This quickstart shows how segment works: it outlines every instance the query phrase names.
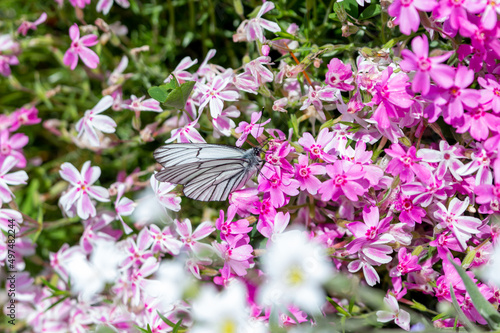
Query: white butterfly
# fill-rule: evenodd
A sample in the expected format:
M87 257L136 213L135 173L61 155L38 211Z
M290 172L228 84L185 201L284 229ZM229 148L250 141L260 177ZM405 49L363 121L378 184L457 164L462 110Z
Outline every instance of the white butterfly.
M245 150L236 147L214 144L174 143L159 147L154 153L155 158L164 168L154 176L158 181L184 185L183 194L189 198L202 201L226 201L230 193L244 186L257 170L262 163L260 156L262 149L258 147Z

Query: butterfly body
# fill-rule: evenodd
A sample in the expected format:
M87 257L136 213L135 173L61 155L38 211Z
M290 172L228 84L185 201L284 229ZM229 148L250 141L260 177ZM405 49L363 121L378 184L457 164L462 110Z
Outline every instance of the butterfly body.
M163 146L155 150L154 158L165 167L154 176L158 181L184 185L183 191L186 196L193 199L203 201L226 201L230 193L244 186L257 170L262 163L260 156L261 148L257 147L246 150L230 146L214 144L195 144L176 143Z

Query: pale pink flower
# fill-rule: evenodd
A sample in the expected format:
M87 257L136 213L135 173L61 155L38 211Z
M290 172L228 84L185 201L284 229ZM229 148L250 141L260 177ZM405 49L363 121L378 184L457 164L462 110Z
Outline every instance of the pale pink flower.
M175 220L176 231L180 236L180 240L184 245L188 249L198 255L206 254L207 249L208 245L198 241L209 236L215 229L211 224L211 223L207 221L199 224L193 233L191 221L188 219L184 219L184 221Z
M29 137L22 133L17 133L10 136L9 130L2 130L0 133L0 162L4 160L6 157L11 156L15 158L17 162L16 166L23 169L26 165L26 158L22 152L22 148L28 143Z
M461 176L456 171L462 167L463 167L463 163L459 159L466 157L460 152L460 147L457 145L451 146L445 141L443 140L439 142L439 150L428 149L424 148L417 151L417 157L426 162L433 163L439 163L436 171L436 175L439 179L443 178L448 170L458 181L462 180Z
M384 303L389 307L390 311L377 311L377 321L382 322L388 322L392 320L399 326L408 332L410 329L410 314L404 310L400 310L397 299L393 296L389 294L384 299Z
M87 35L80 38L80 33L78 25L75 23L70 27L69 31L72 42L70 47L64 55L63 59L63 63L68 66L70 66L71 71L75 69L77 65L79 56L84 63L87 67L92 69L96 68L99 63L99 58L97 54L87 47L96 45L98 43L98 39L96 35L92 34Z
M491 107L495 113L500 113L500 84L496 78L492 74L487 74L484 78L480 77L477 79L478 83L485 89L481 91L485 100L491 104Z
M83 9L86 5L90 4L91 0L69 0L70 4L74 7L82 8ZM62 1L62 0L59 1L63 2Z
M131 100L127 100L122 105L123 108L135 111L137 118L141 111L163 112L163 110L160 106L160 103L152 98L144 100L146 96L139 97L138 99L135 95L131 95Z
M164 80L165 83L170 82L173 77L175 77L176 78L178 83L181 84L185 83L187 81L194 81L194 75L186 70L196 64L197 64L198 60L197 58L193 60L189 57L184 57L179 63L169 76Z
M15 210L11 209L0 209L0 230L4 230L6 233L10 229L12 224L17 228L13 229L17 232L19 231L20 225L23 221L23 218L21 213ZM13 221L12 223L9 221Z
M129 8L130 4L128 0L99 0L99 1L96 8L97 12L102 12L106 16L109 12L114 2L115 2L124 8Z
M235 130L236 133L241 133L241 135L236 142L236 146L241 147L247 138L251 134L256 140L263 134L264 130L264 126L272 120L270 119L257 124L262 115L262 112L252 113L251 117L251 121L252 122L248 123L244 121L240 122L238 126Z
M208 104L210 109L210 113L213 118L216 118L220 116L222 112L224 104L224 101L236 101L240 95L237 91L225 89L231 82L231 78L225 78L221 76L216 76L213 80L205 84L198 82L196 89L200 92L200 104L199 109L201 110Z
M132 230L123 220L122 216L130 216L133 212L135 208L134 203L132 200L126 197L122 197L125 191L125 185L120 184L118 187L117 194L115 202L115 210L118 218L122 224L124 230L126 234L131 234Z
M61 165L61 169L59 172L62 178L70 183L68 190L60 199L60 203L65 211L69 211L75 203L76 205L77 213L83 220L96 215L96 209L90 198L103 202L109 201L109 193L104 187L92 185L98 180L102 170L97 166L91 167L91 161L86 161L83 166L80 173L71 163L66 162Z
M99 114L108 109L113 103L113 98L109 95L103 97L92 109L86 111L84 117L79 120L75 127L78 132L78 138L85 136L91 145L96 147L100 145L99 135L99 131L105 133L114 133L117 125L113 119L107 116Z
M26 184L28 177L27 173L23 170L10 173L7 173L18 164L18 160L12 156L7 156L3 161L0 168L0 200L5 203L10 202L13 197L15 197L8 185L15 185Z
M16 55L19 49L19 44L13 40L10 35L4 34L6 35L0 35L0 74L7 77L11 74L10 65L18 65L19 61Z
M247 235L239 234L228 238L220 243L214 241L212 245L218 256L224 260L224 268L229 266L234 273L239 276L243 276L247 274L247 269L250 268L252 257L253 259L253 248L249 243L248 245L249 239Z
M162 206L169 210L175 211L179 211L181 207L180 205L181 199L177 194L172 192L172 191L177 185L166 182L161 182L157 181L154 174L150 177L150 183L151 187L154 192L157 199Z
M30 29L33 30L37 30L37 26L44 22L47 18L47 15L44 11L41 15L35 22L23 21L19 27L17 31L19 33L25 36Z
M153 252L149 249L153 243L153 239L147 228L143 228L139 233L135 242L132 238L127 238L124 248L125 255L120 265L120 269L124 270L130 267L138 267L142 265L149 258L153 256Z
M257 15L255 18L249 20L246 24L246 37L247 41L251 41L258 40L262 43L265 40L263 32L263 29L273 32L281 31L281 29L277 23L261 18L262 15L275 8L274 4L269 1L264 2Z
M183 127L177 128L171 131L171 138L165 141L168 143L176 141L178 143L206 143L205 139L199 133L196 128L199 127L198 120L197 118Z
M155 253L160 252L165 253L169 253L175 255L179 254L180 250L183 245L183 243L175 238L171 231L169 227L165 227L162 231L156 224L151 224L149 227L149 232L153 240L153 242L151 250Z
M274 78L273 76L273 72L266 67L273 64L270 57L266 56L261 56L256 59L251 61L245 65L245 72L253 79L255 83L259 86L268 82L272 82Z
M213 136L219 139L220 135L227 136L231 136L231 129L233 129L237 126L232 118L238 118L240 115L240 111L233 104L224 110L223 110L220 116L212 119L212 124L214 129Z

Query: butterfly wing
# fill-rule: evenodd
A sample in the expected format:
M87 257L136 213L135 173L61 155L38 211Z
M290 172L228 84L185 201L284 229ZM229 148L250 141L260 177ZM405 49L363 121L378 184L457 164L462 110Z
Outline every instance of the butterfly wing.
M202 201L225 201L231 192L244 186L257 170L261 159L254 155L250 155L244 150L230 146L206 144L173 144L161 147L155 151L155 157L165 168L155 175L156 179L160 181L184 185L184 194L190 198Z

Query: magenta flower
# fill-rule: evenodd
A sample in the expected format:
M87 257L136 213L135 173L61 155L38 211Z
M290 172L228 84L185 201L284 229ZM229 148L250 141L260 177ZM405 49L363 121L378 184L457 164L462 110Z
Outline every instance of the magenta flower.
M435 9L438 5L437 1L433 0L396 0L389 6L388 11L389 15L397 18L394 23L399 25L401 33L409 36L412 32L417 32L419 27L420 23L419 11L424 12L429 12Z
M96 210L94 205L91 200L92 198L98 201L105 202L109 201L109 193L104 187L92 185L98 180L102 170L97 166L91 167L91 161L86 161L83 166L80 173L71 163L66 162L61 165L61 169L59 172L62 178L70 183L68 190L60 199L60 203L65 211L69 211L73 205L76 205L77 213L82 219L87 219L96 215Z
M366 172L363 178L364 178L370 182L370 185L374 186L378 184L384 175L384 171L378 166L374 165L372 160L373 152L366 150L366 143L360 140L356 144L355 149L349 146L345 150L343 153L342 159L349 161L356 164L362 165L364 171Z
M38 124L42 121L38 116L38 109L34 106L28 109L23 107L13 112L10 116L12 123L9 129L10 132L13 132L20 128L21 126Z
M472 108L478 106L478 103L481 97L480 91L472 89L465 89L474 82L474 71L468 69L464 66L459 66L456 72L453 84L447 91L442 91L437 97L434 102L435 104L440 106L443 110L443 117L446 122L452 124L457 120L459 121L462 119L463 115L464 106Z
M415 180L415 175L420 179L424 178L428 179L431 174L430 170L423 165L418 164L422 159L416 157L416 148L413 146L409 148L407 152L405 152L402 146L396 143L391 145L391 148L385 149L386 154L393 158L387 166L386 171L387 172L394 176L399 176L403 182L411 182Z
M97 13L98 12L102 12L106 16L109 12L112 6L115 1L118 4L123 8L129 8L130 4L128 0L100 0L99 1L96 8Z
M273 32L281 31L281 29L277 23L261 18L262 15L275 8L274 3L268 1L263 3L263 4L255 18L249 20L246 24L246 37L247 41L259 40L262 44L265 40L263 30L264 29Z
M436 171L436 175L439 179L443 178L448 170L458 181L462 180L461 176L456 172L459 168L463 167L463 163L458 159L465 158L459 150L464 149L457 145L450 146L446 141L442 140L439 144L439 151L436 150L423 148L418 151L416 155L419 158L423 161L430 163L439 163Z
M395 297L389 294L384 299L384 303L389 307L390 311L377 311L377 321L385 323L390 321L394 319L395 325L396 324L408 332L410 329L410 314L403 310L399 309L398 302Z
M299 194L298 188L300 184L296 179L293 179L293 174L281 170L275 167L271 168L265 167L258 178L259 185L258 188L260 192L269 192L272 205L277 208L282 207L285 203L286 195L291 196L295 196Z
M0 161L2 161L9 156L12 156L17 162L16 166L23 169L26 165L26 159L23 154L21 150L28 143L29 137L22 133L17 133L9 137L10 134L8 130L2 130L0 133Z
M457 173L463 176L467 176L477 172L475 180L475 185L488 184L492 184L493 180L493 174L491 170L490 165L492 165L494 154L485 150L481 144L477 144L477 147L474 153L472 153L471 158L472 161L464 165L464 166L457 170Z
M483 11L486 3L482 1L470 0L457 1L451 0L443 0L439 2L439 7L437 7L434 14L438 20L442 18L448 20L451 27L456 30L460 28L465 22L468 22L468 17L467 13L475 14Z
M248 236L241 234L229 237L220 243L213 242L212 245L219 257L221 257L224 261L224 267L229 267L237 276L242 276L247 274L247 269L250 268L250 263L253 257L253 250L252 245L248 244L249 240Z
M437 226L446 229L451 230L459 242L462 247L462 250L465 250L467 246L466 243L472 236L472 234L476 234L480 232L478 229L483 223L480 219L470 216L461 216L467 210L470 201L468 196L463 202L456 197L451 200L448 210L441 202L437 203L439 209L434 213L434 217L441 221Z
M224 104L224 101L236 101L240 95L237 91L225 89L231 82L230 78L225 78L221 76L217 76L206 84L198 82L196 86L196 90L198 90L200 94L200 104L199 108L200 112L209 103L210 113L213 118L216 118L220 116L222 112Z
M32 30L37 30L37 26L44 22L47 18L47 15L44 11L41 15L35 22L23 21L19 27L17 31L18 33L24 35L22 36L26 36L27 32L31 29Z
M240 122L235 130L236 133L241 133L241 135L236 142L236 146L241 147L246 140L249 134L250 134L256 139L262 135L264 131L264 126L271 121L271 118L261 123L257 123L262 115L262 111L257 113L252 113L251 118L251 124L244 121Z
M477 79L479 84L485 89L481 91L485 101L491 103L491 107L495 113L500 113L500 84L494 76L490 74L486 74L484 78L480 77Z
M367 186L361 185L360 182L366 172L364 171L362 166L357 164L346 164L345 161L337 161L332 165L326 165L326 172L331 179L328 180L321 185L318 192L320 194L323 201L337 200L342 194L352 201L358 201L358 196L362 196L368 189Z
M476 186L475 187L474 191L477 196L476 199L476 203L488 205L492 210L497 212L500 211L500 181L497 181L495 185L490 185L488 184Z
M117 125L113 119L107 116L99 114L108 109L113 103L113 98L109 95L103 97L92 109L86 111L84 117L79 120L75 127L78 132L78 139L84 135L92 146L100 146L99 134L100 132L107 133L114 133Z
M331 154L333 149L329 147L334 136L334 132L329 132L328 128L323 128L320 132L316 141L310 133L306 132L303 135L297 142L307 151L311 153L311 159L319 159L324 160L328 162L333 162L337 159Z
M276 236L284 232L290 221L290 215L287 211L284 215L283 212L278 212L274 218L274 220L258 224L258 231L265 237L272 241L275 241Z
M421 37L415 37L412 41L412 52L406 49L402 50L403 61L401 61L400 65L403 70L408 72L413 71L417 71L413 80L412 87L413 92L420 92L425 95L429 92L430 86L430 77L440 86L447 89L453 85L453 79L455 75L454 68L440 63L445 61L451 56L453 52L448 52L440 56L432 57L428 57L429 49L428 40L426 35L422 35Z
M380 128L385 130L391 127L390 118L399 118L397 108L407 109L414 103L410 94L409 95L406 88L409 84L408 82L408 77L405 73L401 73L393 75L393 71L392 67L389 67L383 71L379 82L375 87L376 94L375 95L372 102L375 104L379 104L372 116Z
M422 208L413 204L413 200L408 196L401 194L398 200L394 204L396 210L401 212L399 216L399 221L413 227L417 223L422 223L422 218L426 215L426 211Z
M97 44L98 42L97 36L93 34L87 35L80 38L80 33L78 25L75 23L70 27L69 31L70 37L72 41L71 45L64 55L63 59L63 63L68 66L70 66L71 71L76 68L78 62L78 58L80 58L86 66L92 69L96 68L99 63L99 57L95 52L88 48Z
M246 219L240 219L236 221L233 221L237 211L237 208L234 206L230 206L228 209L227 219L225 219L225 215L223 210L220 210L220 215L216 222L216 227L220 232L220 238L225 241L229 236L239 234L246 234L252 230L252 227L249 227L249 221Z
M429 206L434 200L438 200L443 201L448 197L446 190L450 189L450 186L447 185L444 180L439 179L436 175L431 173L428 178L420 178L421 182L413 182L402 185L402 192L404 195L411 196L414 204L418 204L424 207Z
M70 4L74 7L82 8L83 9L86 5L90 4L91 0L69 0ZM61 2L63 1L61 0L60 0Z
M18 160L12 156L7 156L2 162L0 169L0 201L4 203L10 202L14 196L8 185L15 185L26 184L28 177L27 173L23 170L18 171L10 173L7 173L18 164Z
M311 194L316 194L322 182L314 175L321 175L325 174L325 167L320 164L316 163L309 165L309 158L305 155L300 155L298 158L298 163L294 165L296 178L299 182L301 191L307 190Z
M363 210L363 222L352 222L347 224L346 226L355 238L345 247L347 251L352 254L361 250L361 248L367 244L375 242L389 242L394 241L394 237L387 233L389 229L392 216L380 219L379 210L376 206L365 206Z
M407 274L411 272L421 270L422 268L418 263L419 259L418 256L412 254L408 252L406 247L401 247L398 253L398 265L392 268L388 274L392 277L399 277Z
M350 64L344 65L342 61L334 57L327 66L329 71L326 74L325 82L332 87L345 91L349 91L354 89L354 86L350 84L353 81L351 65Z
M490 113L486 112L484 104L481 104L472 110L464 114L464 118L463 125L457 128L457 133L463 133L468 132L475 139L479 141L484 141L489 137L490 131L495 132L499 132L500 126L500 118Z

